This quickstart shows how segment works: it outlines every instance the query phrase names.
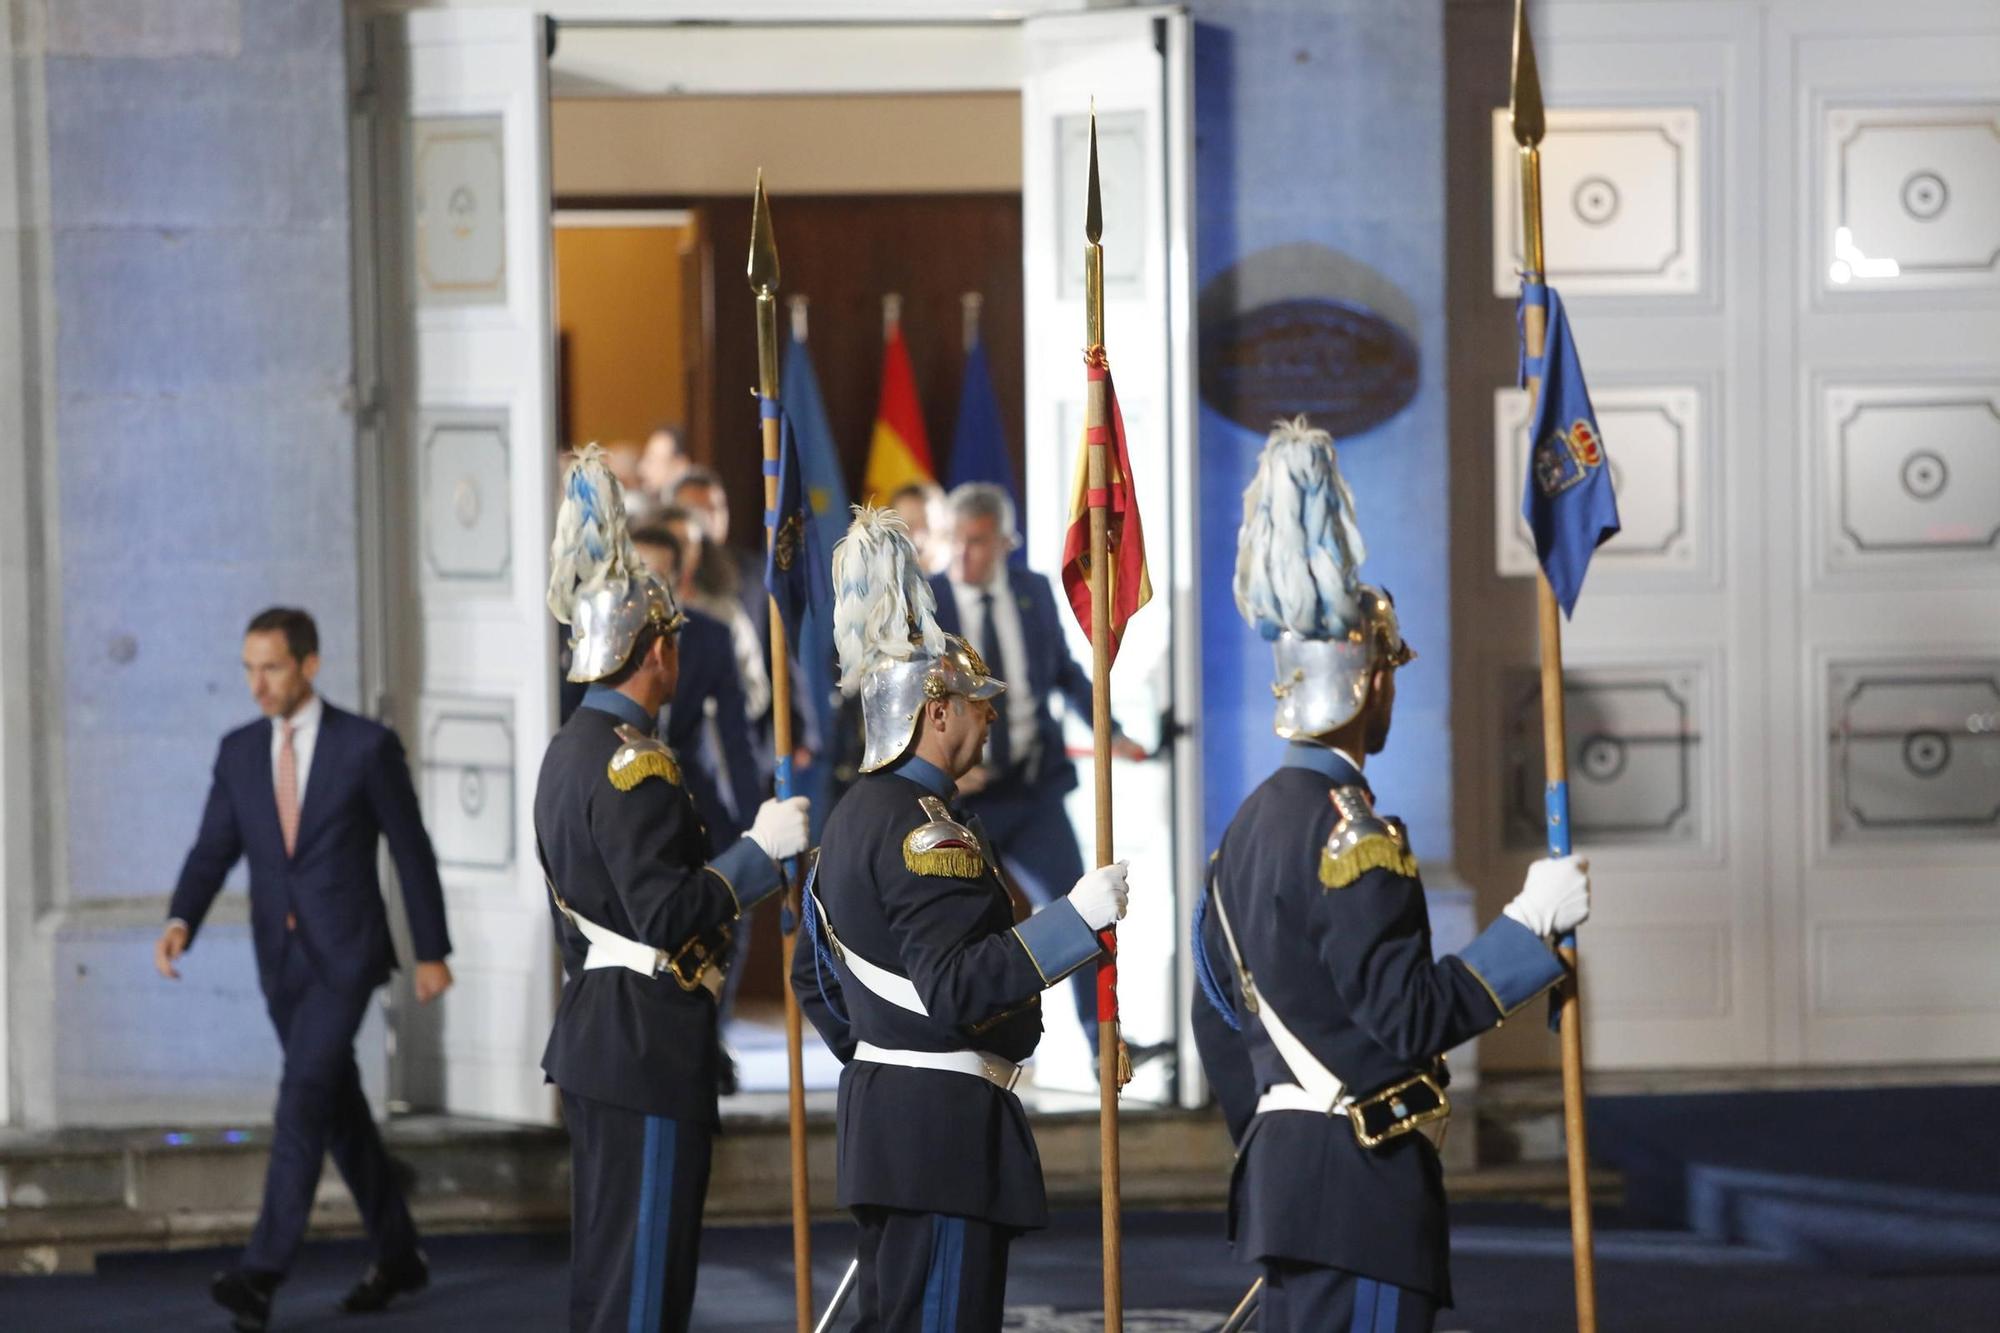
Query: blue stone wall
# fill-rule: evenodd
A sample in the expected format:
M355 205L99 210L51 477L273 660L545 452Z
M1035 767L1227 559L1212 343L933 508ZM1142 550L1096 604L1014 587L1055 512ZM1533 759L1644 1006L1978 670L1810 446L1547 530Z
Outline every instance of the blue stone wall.
M1195 62L1197 286L1265 248L1303 241L1327 246L1367 265L1393 282L1416 307L1422 375L1414 401L1386 424L1338 443L1370 552L1363 576L1395 593L1406 636L1421 656L1399 675L1394 737L1387 752L1369 761L1369 777L1385 810L1407 819L1420 857L1447 863L1452 856L1448 508L1444 355L1444 76L1442 0L1217 0L1195 4ZM1271 733L1270 651L1235 614L1231 586L1242 494L1263 438L1204 407L1200 422L1200 486L1202 494L1203 717L1206 837L1212 848L1245 794L1269 773L1282 747Z
M85 6L52 16L45 68L55 302L53 466L58 474L66 892L70 905L130 901L123 915L74 911L59 941L55 1030L92 1053L58 1061L56 1102L61 1118L118 1119L268 1106L275 1052L240 928L204 934L178 987L150 976L150 920L164 905L198 821L219 736L255 716L238 667L241 629L255 611L279 601L309 607L323 630L323 694L345 705L359 702L355 434L349 404L353 365L344 8L333 0L209 0L181 7L151 6L143 23L116 7ZM168 1079L144 1048L172 1032L202 1034L171 1067L200 1070Z

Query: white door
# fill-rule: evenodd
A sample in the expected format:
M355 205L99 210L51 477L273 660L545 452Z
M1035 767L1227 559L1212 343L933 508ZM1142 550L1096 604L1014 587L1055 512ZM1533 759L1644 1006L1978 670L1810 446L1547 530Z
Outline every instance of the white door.
M1814 1063L1991 1060L2000 1056L2000 483L2000 9L1982 0L1931 10L1920 32L1910 16L1867 4L1774 4L1764 67L1770 158L1788 165L1766 179L1772 262L1763 273L1773 342L1766 366L1772 460L1787 492L1771 575L1773 770L1798 779L1776 785L1779 843L1773 908L1782 928L1775 975L1794 1002L1778 1034L1779 1058Z
M363 311L364 357L381 375L370 484L379 491L379 530L363 536L382 561L373 588L384 645L378 662L389 715L402 733L445 885L456 988L429 1010L399 1002L396 1057L399 1100L455 1113L548 1122L555 1108L538 1067L560 984L531 820L535 775L555 718L557 629L543 602L555 483L544 19L526 12L458 10L378 18L369 32L375 76L373 149L375 308Z
M1134 908L1120 932L1121 1006L1129 1043L1179 1039L1180 996L1190 992L1182 941L1201 864L1197 739L1188 729L1199 694L1195 551L1192 508L1193 410L1190 193L1189 21L1178 9L1139 9L1027 20L1022 77L1026 380L1026 538L1030 564L1057 581L1085 402L1083 253L1090 113L1095 98L1104 228L1106 344L1139 494L1155 600L1131 621L1111 678L1113 711L1130 735L1168 751L1150 763L1117 763L1114 777L1116 854L1132 861ZM1088 1060L1062 1058L1083 1049L1066 1005L1052 1005L1038 1082L1049 1083L1067 1071L1088 1091ZM1095 801L1087 779L1070 804L1089 861ZM1163 1064L1143 1070L1129 1095L1170 1097ZM1183 1098L1200 1100L1199 1067L1189 1039L1181 1056ZM1088 761L1089 718L1072 719L1069 735ZM1065 611L1070 648L1088 664L1089 644Z
M1573 834L1594 865L1594 914L1581 936L1593 1067L1934 1062L2000 1057L2000 562L2000 13L1986 0L1949 0L1912 14L1855 0L1610 4L1560 0L1534 8L1548 116L1543 189L1551 278L1567 299L1618 488L1625 530L1599 553L1565 642ZM1458 773L1475 875L1506 885L1541 839L1539 722L1527 580L1483 579L1455 645L1471 659L1473 736ZM1504 391L1496 400L1491 473L1495 571L1512 576L1535 568L1518 517L1524 404ZM1492 294L1511 298L1517 250L1514 151L1499 111L1493 114Z

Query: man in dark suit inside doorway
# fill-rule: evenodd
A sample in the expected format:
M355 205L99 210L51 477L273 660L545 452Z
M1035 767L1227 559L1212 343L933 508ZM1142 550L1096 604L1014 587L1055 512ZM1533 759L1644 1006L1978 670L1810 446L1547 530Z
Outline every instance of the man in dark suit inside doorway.
M273 607L252 619L243 640L243 664L252 696L265 717L223 737L198 837L184 864L154 956L159 973L173 980L226 876L239 858L249 860L251 925L260 979L284 1055L262 1208L240 1266L217 1275L211 1291L242 1333L266 1328L273 1298L303 1240L324 1157L330 1151L358 1206L373 1248L373 1263L341 1303L346 1312L370 1312L426 1285L429 1272L402 1191L362 1090L352 1046L372 995L397 966L377 870L378 841L386 837L396 867L417 958L413 984L418 1002L429 1003L452 984L443 897L435 860L400 742L391 729L323 702L313 690L319 664L317 626L303 610Z
M1064 895L1084 872L1081 849L1065 808L1065 796L1079 785L1064 743L1063 726L1050 703L1060 693L1072 713L1088 720L1092 705L1092 678L1068 651L1053 589L1045 576L1007 562L1017 543L1015 507L1005 489L976 481L958 486L947 498L953 551L947 572L931 577L940 627L970 643L984 657L990 674L1010 684L1000 702L1003 714L989 732L982 764L957 781L962 807L977 818L1008 875L1038 908ZM1097 1041L1095 978L1092 969L1079 969L1070 982L1078 1017L1093 1051ZM1144 760L1148 752L1114 728L1113 754L1124 760Z

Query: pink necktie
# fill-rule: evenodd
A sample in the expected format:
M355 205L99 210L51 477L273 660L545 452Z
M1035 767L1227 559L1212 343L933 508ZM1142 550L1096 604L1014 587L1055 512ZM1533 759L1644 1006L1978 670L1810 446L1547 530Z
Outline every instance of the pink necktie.
M297 760L294 745L294 726L289 718L279 720L281 743L277 762L276 785L276 802L285 849L288 856L294 854L300 818L298 788Z

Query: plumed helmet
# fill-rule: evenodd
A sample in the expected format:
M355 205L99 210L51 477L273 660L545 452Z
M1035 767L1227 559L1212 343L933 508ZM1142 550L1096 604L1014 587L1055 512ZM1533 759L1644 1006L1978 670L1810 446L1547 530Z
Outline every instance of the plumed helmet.
M643 629L651 623L667 633L677 632L685 620L670 589L644 565L630 538L622 489L606 464L603 451L593 444L581 450L564 473L546 602L557 620L571 627L569 681L585 684L611 675L626 663Z
M1392 598L1379 588L1360 582L1357 571L1366 554L1349 489L1340 474L1332 437L1301 417L1276 423L1260 456L1256 474L1245 493L1233 593L1240 613L1274 648L1275 731L1286 740L1319 738L1352 720L1366 703L1371 675L1382 666L1400 666L1415 656L1402 639Z
M915 739L917 715L928 700L952 696L985 702L1004 692L1005 684L991 675L981 656L960 638L945 633L936 623L934 598L901 518L889 509L857 506L855 520L833 553L834 637L842 672L841 686L861 697L865 736L862 772L874 772L902 758Z

